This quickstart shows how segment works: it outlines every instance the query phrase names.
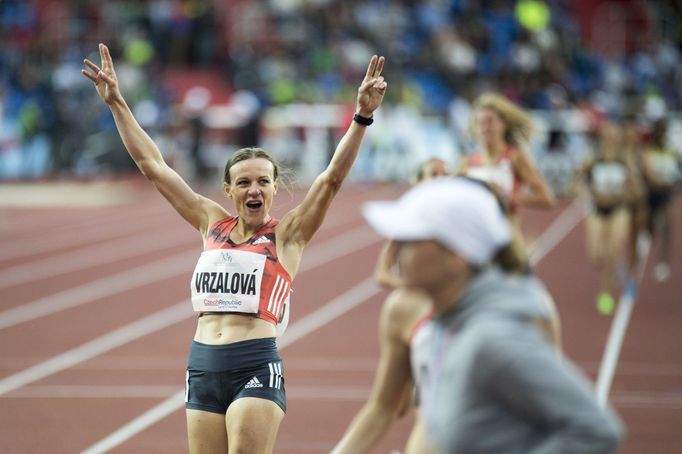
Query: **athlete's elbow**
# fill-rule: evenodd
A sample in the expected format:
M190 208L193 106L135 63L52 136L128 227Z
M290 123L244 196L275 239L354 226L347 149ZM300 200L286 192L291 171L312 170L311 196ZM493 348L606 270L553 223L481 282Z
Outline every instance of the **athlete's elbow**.
M326 191L334 195L339 191L342 186L343 182L345 178L345 175L342 175L338 172L327 171L321 176L322 184L326 189Z
M152 160L145 159L136 162L137 166L142 174L149 180L153 182L157 180L161 177L162 171L160 164Z

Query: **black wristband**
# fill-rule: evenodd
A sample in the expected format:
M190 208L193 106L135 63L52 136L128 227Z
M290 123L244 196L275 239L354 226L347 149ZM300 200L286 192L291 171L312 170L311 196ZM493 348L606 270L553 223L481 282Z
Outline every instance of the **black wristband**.
M356 112L353 117L353 120L358 123L362 125L367 126L371 125L374 121L374 119L370 117L371 118L364 117L360 115Z

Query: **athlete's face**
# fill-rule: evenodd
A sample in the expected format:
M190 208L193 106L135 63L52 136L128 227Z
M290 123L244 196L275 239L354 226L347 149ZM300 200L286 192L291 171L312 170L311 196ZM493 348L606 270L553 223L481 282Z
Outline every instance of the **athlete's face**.
M474 116L473 132L476 140L480 141L484 144L490 144L503 139L505 132L505 125L499 115L495 110L488 108L477 109Z
M277 191L277 183L274 178L274 166L270 161L264 158L253 158L241 161L233 165L230 169L230 184L225 183L224 188L227 195L233 200L238 214L247 224L260 225L267 221L273 198Z
M419 288L428 292L433 291L451 282L467 268L467 263L453 252L436 241L430 240L420 241L398 242L398 264L400 272L400 276L407 286Z

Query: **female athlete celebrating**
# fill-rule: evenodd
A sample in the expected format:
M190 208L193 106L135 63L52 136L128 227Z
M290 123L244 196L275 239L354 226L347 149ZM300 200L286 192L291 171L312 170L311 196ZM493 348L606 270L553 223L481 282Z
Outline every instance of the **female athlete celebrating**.
M165 163L158 148L136 121L120 92L111 56L106 46L100 44L101 67L86 59L88 69L81 72L94 83L99 95L110 108L124 144L140 170L185 220L199 231L204 245L191 284L193 306L199 317L188 360L186 392L186 412L190 452L232 452L271 453L286 407L282 364L275 340L278 326L286 321L290 288L300 264L303 250L320 226L331 203L354 162L367 126L372 123L372 114L381 105L387 85L382 76L384 57L372 56L358 92L354 120L339 144L327 168L317 177L303 201L280 220L271 217L269 211L278 187L279 168L267 153L257 147L238 150L229 160L225 168L224 193L234 203L236 214L231 214L221 205L193 191L181 177Z

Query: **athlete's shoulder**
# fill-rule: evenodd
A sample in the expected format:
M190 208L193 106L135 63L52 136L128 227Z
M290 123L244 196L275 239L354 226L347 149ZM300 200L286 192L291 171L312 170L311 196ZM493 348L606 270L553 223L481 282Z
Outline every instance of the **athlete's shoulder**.
M230 226L234 224L238 221L238 217L236 216L234 216L228 215L214 222L213 223L213 224L209 226L209 231L213 230L217 228L222 228L226 226Z
M392 291L386 299L382 308L382 318L391 325L393 330L402 333L402 337L409 337L415 324L421 319L430 313L432 306L430 298L425 293L418 290L401 287Z
M237 217L229 215L212 223L207 230L206 236L208 240L215 240L226 239L227 236L236 223L238 219Z
M262 232L274 232L279 224L280 224L280 220L277 218L272 217L260 230Z

